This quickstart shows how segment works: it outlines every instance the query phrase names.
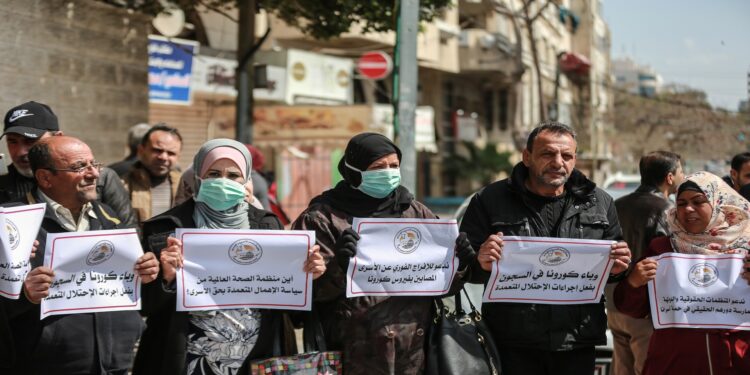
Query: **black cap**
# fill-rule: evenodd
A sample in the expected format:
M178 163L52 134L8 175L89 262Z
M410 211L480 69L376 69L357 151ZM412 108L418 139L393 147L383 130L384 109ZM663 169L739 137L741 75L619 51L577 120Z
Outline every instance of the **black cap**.
M52 111L50 107L44 104L31 101L10 109L6 114L4 120L4 131L3 136L9 133L13 133L21 135L28 138L36 139L41 137L46 131L59 131L59 127L57 117Z

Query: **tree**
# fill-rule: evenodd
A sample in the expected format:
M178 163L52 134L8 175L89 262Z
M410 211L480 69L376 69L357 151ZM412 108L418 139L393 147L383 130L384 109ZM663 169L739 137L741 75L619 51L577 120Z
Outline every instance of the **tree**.
M522 23L526 30L529 43L529 49L531 53L534 70L536 74L536 88L538 99L538 108L540 121L546 121L548 118L547 107L543 93L543 88L538 49L537 49L534 26L535 22L540 18L547 7L551 5L557 7L559 6L552 0L539 1L533 0L521 0L522 6L520 10L510 9L506 3L499 0L493 0L492 4L495 11L500 14L507 16L512 23L517 42L516 44L515 61L516 67L513 77L516 83L515 92L520 93L522 89L522 85L521 78L526 69L523 62L523 46L519 22ZM522 129L518 129L524 124L514 124L512 129L515 147L520 151L525 147L525 137ZM535 12L531 12L531 3L538 3Z
M252 57L270 31L270 27L263 38L257 44L254 39L254 16L257 9L261 8L274 15L308 35L318 39L327 39L341 35L347 31L355 24L361 25L363 32L384 32L397 30L399 0L380 0L374 1L352 0L170 0L186 13L194 16L197 22L201 22L197 12L201 8L212 10L238 23L238 45L237 50L238 70L236 75L238 84L237 109L237 139L246 143L252 143L253 97L253 84ZM160 13L168 5L165 0L98 0L106 3L153 15ZM419 21L430 21L451 4L451 0L419 0ZM239 20L232 17L228 12L238 8Z
M510 173L513 166L510 161L510 152L498 152L495 144L487 144L484 148L480 148L472 142L463 141L463 144L468 152L468 156L464 156L457 154L448 156L443 159L445 171L454 175L480 183L482 187L494 181L497 177L498 173L503 172Z
M290 25L298 28L306 34L317 39L327 39L341 35L350 29L353 24L361 24L363 32L381 32L396 31L398 0L379 0L375 1L353 0L255 0L258 8L266 10L283 20ZM216 11L236 21L233 17L228 16L228 11L239 6L244 0L171 0L187 13L202 7ZM164 3L160 0L98 0L114 5L121 6L148 14L155 15L164 10ZM451 0L420 0L420 21L430 22L451 4Z

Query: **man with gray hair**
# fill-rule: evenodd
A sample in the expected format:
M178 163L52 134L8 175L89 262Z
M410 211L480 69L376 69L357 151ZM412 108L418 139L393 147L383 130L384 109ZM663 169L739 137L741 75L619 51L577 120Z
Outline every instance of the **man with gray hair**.
M564 124L552 122L541 124L530 133L520 162L515 166L510 177L487 185L473 196L460 226L460 232L466 232L473 248L478 249L477 260L472 266L472 282L488 284L492 265L503 257L504 236L522 236L601 240L612 241L609 255L614 264L609 277L612 282L624 277L630 261L630 252L625 242L617 242L623 237L612 198L575 168L577 147L575 130ZM486 303L482 305L482 314L498 347L503 375L579 375L593 372L595 360L595 346L606 343L606 318L603 300L597 303L582 304Z
M5 300L1 302L5 306L11 329L12 347L2 350L15 350L15 359L9 374L127 374L133 358L133 349L143 329L143 323L137 311L117 311L60 315L40 320L40 301L49 295L50 286L55 278L55 272L44 264L47 233L82 232L125 228L129 226L121 221L110 207L97 201L96 181L100 176L101 164L96 162L90 148L79 139L65 136L55 136L40 140L29 151L29 160L37 185L35 189L8 205L20 205L46 203L46 210L37 238L39 244L36 254L31 260L32 269L24 281L22 294L18 300ZM154 281L159 273L159 262L152 253L148 252L136 260L134 270L143 284Z
M120 178L123 178L126 173L128 172L138 159L137 154L138 146L145 135L151 127L149 124L143 123L139 123L131 127L128 132L127 142L129 150L129 155L124 159L118 162L109 165L109 168L115 171Z

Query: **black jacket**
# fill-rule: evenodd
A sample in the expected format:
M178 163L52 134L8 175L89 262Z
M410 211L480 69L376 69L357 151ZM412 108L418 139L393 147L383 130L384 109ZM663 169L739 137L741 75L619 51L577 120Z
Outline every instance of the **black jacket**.
M137 311L125 311L50 316L40 321L40 305L30 303L22 293L18 301L3 300L11 328L16 355L15 367L7 373L14 374L78 374L82 373L101 374L127 370L132 362L134 346L143 329L143 323ZM37 239L40 243L35 257L31 262L32 269L43 264L47 233L56 233L67 232L48 204ZM98 202L92 202L95 216L90 218L90 231L125 228L112 209ZM5 205L12 206L37 203L35 193L28 193L18 201Z
M128 193L118 175L109 168L105 167L100 170L100 175L96 183L97 195L99 201L112 208L128 227L135 227L136 223ZM8 168L8 174L0 176L0 204L20 199L35 189L37 185L35 179L26 177L20 174L12 164Z
M483 315L493 334L494 339L499 346L556 351L572 350L606 343L605 331L607 326L604 304L600 303L573 305L557 305L510 303L487 303L482 306ZM483 188L471 199L459 230L465 232L476 250L490 235L500 232L507 236L540 236L549 232L539 214L533 210L529 202L530 194L523 185L528 175L528 169L520 162L514 169L510 178L495 182ZM563 217L553 237L607 240L620 240L621 232L612 198L575 169L566 184L566 192L572 195L563 211ZM489 273L484 271L475 262L472 282L488 283Z
M164 290L161 273L156 281L143 286L142 312L147 318L147 328L141 339L133 370L134 375L151 374L171 374L182 375L185 371L187 336L189 325L189 313L176 311L176 293ZM297 353L293 329L286 314L275 310L262 310L261 327L258 339L247 360ZM144 251L152 251L159 260L160 251L167 246L167 237L174 234L176 228L196 228L193 216L195 201L191 199L167 211L144 222L143 227L143 243ZM250 229L277 230L283 229L277 217L270 212L256 209L250 205L249 217ZM281 353L274 353L274 335L280 335ZM241 369L239 373L249 373L249 369Z
M629 245L634 260L639 259L646 250L651 240L657 237L667 235L668 231L666 220L666 210L672 207L672 203L661 194L657 188L640 185L637 190L616 200L615 203L624 239Z

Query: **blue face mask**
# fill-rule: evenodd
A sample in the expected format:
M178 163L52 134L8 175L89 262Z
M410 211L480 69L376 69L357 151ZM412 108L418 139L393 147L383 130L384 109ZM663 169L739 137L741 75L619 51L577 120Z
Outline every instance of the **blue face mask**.
M246 189L243 184L224 178L202 179L196 201L203 202L216 211L224 211L233 207L241 203L245 198Z
M400 169L396 168L392 169L390 168L386 169L370 170L362 171L350 165L344 161L345 165L351 169L360 172L362 181L360 185L355 188L370 196L376 198L383 198L387 196L397 188L400 184Z

